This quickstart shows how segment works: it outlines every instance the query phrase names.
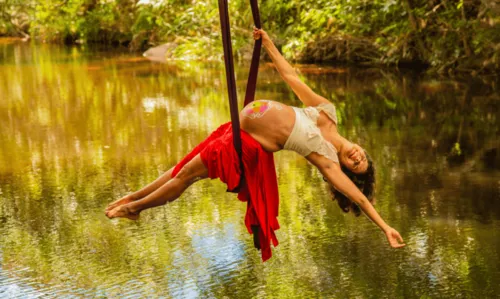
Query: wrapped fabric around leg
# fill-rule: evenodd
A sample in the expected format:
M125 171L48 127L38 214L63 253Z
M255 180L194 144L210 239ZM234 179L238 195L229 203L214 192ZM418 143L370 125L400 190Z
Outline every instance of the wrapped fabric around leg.
M254 233L252 226L259 226L259 231L258 237L263 261L267 260L272 256L271 243L276 247L279 243L274 232L280 227L277 220L278 214L279 198L276 173L273 154L264 150L261 145L246 132L241 129L242 151L242 156L244 171L244 180L237 197L242 201L247 202L247 209L245 219L245 224L250 235ZM239 159L232 142L232 130L231 123L226 123L221 126L176 165L172 174L174 178L182 167L199 153L202 160L208 171L208 176L212 179L218 178L227 185L228 190L232 190L239 185L242 174Z

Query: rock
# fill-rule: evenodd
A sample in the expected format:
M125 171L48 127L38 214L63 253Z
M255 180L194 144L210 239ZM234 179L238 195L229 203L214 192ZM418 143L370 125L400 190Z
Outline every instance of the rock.
M143 54L143 56L151 60L156 61L164 62L165 61L172 56L173 51L174 51L178 44L174 43L166 43L159 46L154 47L150 48L146 51Z

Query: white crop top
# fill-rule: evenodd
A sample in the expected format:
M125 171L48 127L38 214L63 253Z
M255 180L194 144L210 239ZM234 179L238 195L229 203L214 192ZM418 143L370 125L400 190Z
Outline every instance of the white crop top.
M330 103L324 103L317 106L303 108L291 107L294 109L296 116L295 123L291 133L284 146L285 149L294 151L305 157L312 152L315 152L339 164L339 161L336 148L322 136L321 132L317 125L319 114L322 111L337 125L337 119L335 106Z

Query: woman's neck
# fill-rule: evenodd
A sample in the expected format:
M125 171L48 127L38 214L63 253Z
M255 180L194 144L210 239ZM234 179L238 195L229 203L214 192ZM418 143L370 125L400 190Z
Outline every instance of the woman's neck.
M323 126L319 126L323 136L334 146L339 154L343 152L343 151L347 149L347 150L351 148L352 144L351 142L338 133L336 125L331 122L329 122L329 123Z
M349 149L352 144L351 142L342 136L336 131L331 133L331 142L337 150L339 154L345 150L345 149Z

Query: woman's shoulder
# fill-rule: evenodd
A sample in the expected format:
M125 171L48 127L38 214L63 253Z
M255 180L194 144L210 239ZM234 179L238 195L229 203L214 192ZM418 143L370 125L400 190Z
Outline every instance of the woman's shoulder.
M338 124L338 120L335 106L330 102L323 102L317 106L313 107L319 112L323 111L335 124L336 125Z

